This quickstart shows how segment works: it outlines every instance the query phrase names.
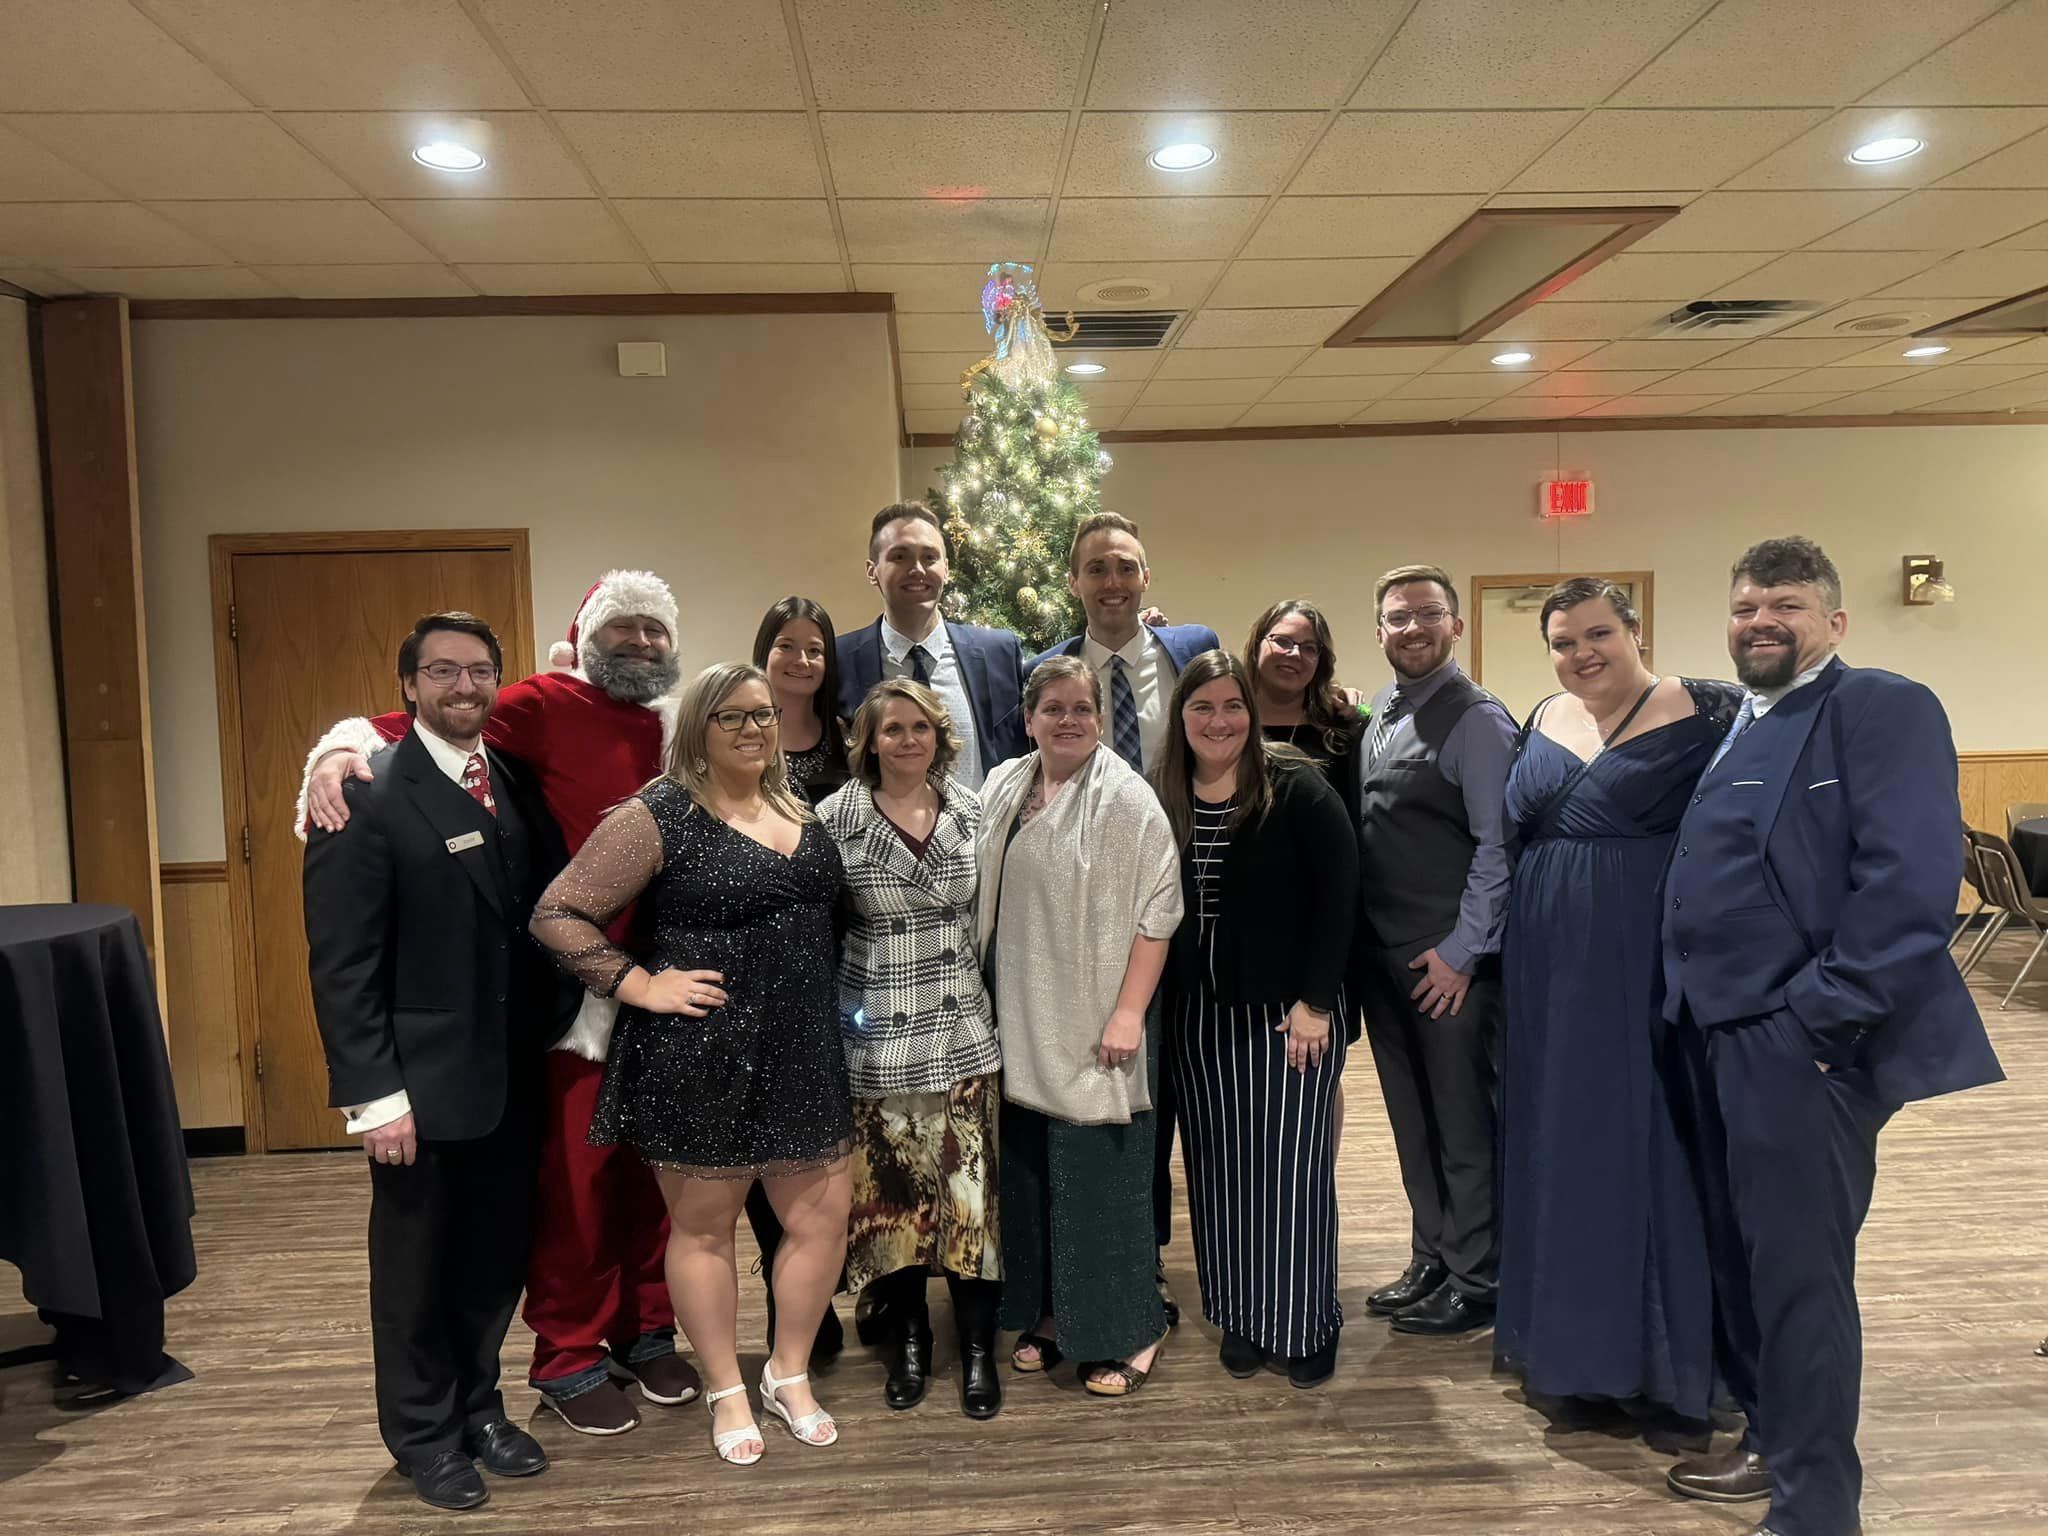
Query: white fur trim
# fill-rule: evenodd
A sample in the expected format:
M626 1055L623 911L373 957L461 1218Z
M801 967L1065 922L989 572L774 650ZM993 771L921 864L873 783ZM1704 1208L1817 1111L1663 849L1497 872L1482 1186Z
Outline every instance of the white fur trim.
M572 1026L552 1048L569 1052L586 1060L598 1063L605 1061L618 1005L615 999L585 992Z
M669 585L653 573L639 570L614 570L606 572L577 615L576 628L579 647L592 641L610 620L625 616L644 616L654 618L666 628L673 646L679 626L679 608Z
M293 830L298 839L305 842L308 823L308 797L311 773L322 757L334 750L349 750L368 758L391 745L365 717L351 717L335 723L316 743L307 757L295 808Z
M650 702L647 707L654 709L661 721L661 753L656 773L666 773L671 749L678 726L679 716L680 694L674 690Z
M558 640L551 646L548 657L548 665L551 670L562 671L576 670L578 666L577 650L565 640Z

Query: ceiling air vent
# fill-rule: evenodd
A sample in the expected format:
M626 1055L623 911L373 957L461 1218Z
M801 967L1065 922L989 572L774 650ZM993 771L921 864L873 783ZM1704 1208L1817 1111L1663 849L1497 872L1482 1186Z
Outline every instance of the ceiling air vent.
M1928 318L1925 312L1905 312L1904 311L1862 316L1839 322L1832 327L1836 332L1851 335L1878 334L1895 334L1908 330Z
M1158 349L1183 317L1184 312L1165 310L1118 310L1047 314L1047 327L1057 347L1096 350ZM1070 335L1067 322L1070 318L1073 323Z
M1077 289L1077 299L1084 304L1115 309L1132 309L1151 305L1155 307L1169 296L1170 288L1166 282L1135 276L1124 276L1098 280Z
M1635 334L1640 338L1759 336L1777 330L1822 307L1818 302L1786 300L1698 300L1675 310Z

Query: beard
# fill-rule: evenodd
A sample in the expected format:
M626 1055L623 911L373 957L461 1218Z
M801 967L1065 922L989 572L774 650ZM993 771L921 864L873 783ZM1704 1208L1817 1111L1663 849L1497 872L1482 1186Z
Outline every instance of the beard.
M1744 686L1754 690L1781 688L1790 684L1798 674L1799 662L1797 650L1790 635L1774 636L1758 637L1783 640L1783 648L1774 654L1760 656L1754 653L1746 642L1733 657L1738 679Z
M582 658L585 674L591 682L617 701L646 705L672 691L680 680L680 662L673 654L651 657L606 653L592 645L585 647Z

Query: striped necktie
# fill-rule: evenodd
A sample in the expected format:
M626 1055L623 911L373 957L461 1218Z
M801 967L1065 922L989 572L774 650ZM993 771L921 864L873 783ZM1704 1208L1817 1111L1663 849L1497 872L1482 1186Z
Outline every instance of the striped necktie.
M1397 686L1391 693L1387 703L1375 722L1373 734L1368 748L1367 768L1376 767L1387 750L1400 722L1406 717L1408 706L1407 696Z
M930 681L932 657L922 644L912 645L907 655L912 680L920 684L928 685Z
M1745 695L1730 729L1717 749L1708 766L1708 772L1712 772L1729 752L1736 741L1755 720L1756 695L1752 693Z
M1113 748L1132 769L1142 775L1144 771L1138 713L1127 662L1119 654L1111 657L1112 680L1111 684Z

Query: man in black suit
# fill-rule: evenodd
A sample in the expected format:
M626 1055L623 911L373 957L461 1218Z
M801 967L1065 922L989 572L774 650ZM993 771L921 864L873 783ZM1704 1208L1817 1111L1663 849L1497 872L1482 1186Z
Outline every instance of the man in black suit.
M423 616L400 647L397 669L414 726L393 750L374 759L372 779L345 783L352 823L345 834L310 833L304 864L304 900L314 1007L328 1062L332 1105L342 1108L371 1161L370 1298L378 1415L382 1438L423 1502L448 1510L481 1506L489 1496L471 1458L498 1476L533 1476L548 1467L540 1445L508 1421L498 1384L500 1351L525 1278L540 1131L544 1052L571 1022L576 990L527 936L535 899L565 861L559 836L522 764L483 746L481 734L495 700L503 655L489 626L468 613Z

